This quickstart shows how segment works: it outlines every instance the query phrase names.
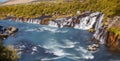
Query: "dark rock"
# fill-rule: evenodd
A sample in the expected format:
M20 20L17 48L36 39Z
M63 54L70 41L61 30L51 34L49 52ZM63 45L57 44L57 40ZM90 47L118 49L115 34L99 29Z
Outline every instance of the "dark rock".
M120 35L116 35L112 32L108 32L108 37L105 44L109 51L115 52L119 52L120 54L120 38L119 37Z
M89 50L87 51L95 51L99 48L99 44L91 44L93 45L88 45L87 49Z
M99 48L99 44L94 44L92 45L96 48Z
M4 30L3 31L3 26L0 26L0 39L3 40L7 38L8 36L9 35L3 34Z
M5 39L9 36L5 34L0 34L0 39L4 40Z
M10 26L10 27L7 28L6 31L9 35L16 33L18 30L18 28Z
M3 26L0 26L0 34L3 33Z

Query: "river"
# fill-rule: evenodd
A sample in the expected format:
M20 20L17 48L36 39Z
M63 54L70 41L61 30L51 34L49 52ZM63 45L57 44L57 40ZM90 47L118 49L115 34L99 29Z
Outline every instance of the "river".
M30 24L22 22L17 22L5 20L4 21L0 21L0 25L5 26L3 27L14 26L16 27L20 30L13 36L11 36L4 40L4 46L10 45L17 49L18 49L18 53L20 56L20 57L19 61L117 61L115 60L120 61L120 57L113 54L108 51L107 50L105 46L101 44L98 50L93 52L87 50L87 47L90 42L91 37L92 39L93 34L88 32L87 30L78 29L70 28L66 28L68 27L63 28L53 27L46 25Z

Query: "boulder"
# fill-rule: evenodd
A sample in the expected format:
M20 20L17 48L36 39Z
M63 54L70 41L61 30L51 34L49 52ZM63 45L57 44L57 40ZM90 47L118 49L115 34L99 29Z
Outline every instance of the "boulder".
M2 31L3 27L4 26L0 26L0 34L4 33L3 32L3 29Z
M99 44L93 44L94 47L99 48Z
M98 49L96 48L91 45L89 45L87 49L89 50L87 51L96 51Z
M5 39L9 36L5 34L0 34L0 39L4 40Z
M93 45L88 45L87 49L89 50L87 51L95 51L99 48L99 44L91 44Z
M18 28L10 26L10 28L9 26L6 30L6 32L10 35L18 31Z
M2 26L0 26L0 40L4 40L5 39L9 36L13 34L18 31L18 28L10 26L10 27L4 29L4 27Z

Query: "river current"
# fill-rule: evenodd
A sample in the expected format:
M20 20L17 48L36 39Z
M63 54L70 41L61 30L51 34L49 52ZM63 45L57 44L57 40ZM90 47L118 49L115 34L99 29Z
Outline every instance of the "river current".
M31 24L21 22L17 22L5 20L4 21L0 21L0 25L4 26L5 27L14 26L18 28L19 30L16 34L7 38L4 42L4 46L12 45L15 49L18 49L18 55L20 55L20 57L19 61L117 61L115 60L120 61L120 57L113 54L108 51L104 45L100 45L100 47L97 51L93 52L88 51L87 48L88 44L91 43L90 41L93 35L93 34L88 32L87 30L84 30L71 28L64 27L66 28L61 28L53 27L45 25Z

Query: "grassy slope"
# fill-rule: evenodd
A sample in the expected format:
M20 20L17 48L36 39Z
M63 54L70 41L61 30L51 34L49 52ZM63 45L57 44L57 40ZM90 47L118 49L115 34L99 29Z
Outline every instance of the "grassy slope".
M17 5L1 6L0 9L0 17L5 18L3 17L14 15L15 17L19 17L32 18L41 16L43 14L47 14L49 15L55 13L59 13L61 16L62 17L66 15L74 15L76 12L77 11L79 10L84 12L84 11L88 10L93 12L97 11L102 12L105 14L105 20L106 20L109 16L111 18L115 16L119 16L120 14L120 0L91 0L93 1L89 0L86 0L86 2L82 3L77 0L73 2L66 2L58 3L48 2L49 0L45 0L48 1L46 2L31 4ZM110 28L110 31L112 31L116 33L120 32L119 29L120 29L118 26L116 29L116 26L112 26L114 27ZM61 2L61 0L60 0L54 0L52 1ZM42 1L44 0L40 0L38 1ZM105 22L107 21L105 21L103 21Z

